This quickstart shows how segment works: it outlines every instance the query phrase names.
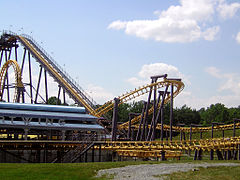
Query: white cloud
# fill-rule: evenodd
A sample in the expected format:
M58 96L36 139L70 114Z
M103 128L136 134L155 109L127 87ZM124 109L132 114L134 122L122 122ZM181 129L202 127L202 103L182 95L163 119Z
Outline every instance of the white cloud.
M182 78L189 82L185 76L179 71L177 67L163 63L152 63L154 64L149 64L143 65L141 69L138 73L138 76L136 77L132 77L127 80L130 83L135 86L139 86L150 83L150 77L155 75L159 75L168 74L168 77L175 78Z
M174 106L178 107L182 107L183 105L187 105L189 107L199 110L200 108L209 106L212 103L207 101L209 100L201 98L200 98L194 95L191 91L183 90L174 100Z
M221 78L220 71L220 70L215 67L207 67L205 70L207 73L217 78Z
M117 30L124 29L126 34L133 35L141 38L148 39L153 39L157 41L168 42L192 42L198 40L202 38L206 40L210 41L214 40L220 28L217 26L210 27L205 29L201 27L201 23L209 21L214 13L214 0L180 0L180 5L176 6L170 6L167 10L160 12L155 10L154 14L159 14L159 18L155 20L144 20L122 21L118 20L111 23L108 28Z
M240 8L240 3L235 3L227 4L225 0L219 0L219 4L217 8L217 10L221 18L226 19L232 18Z
M214 26L216 27L209 28L204 32L203 33L203 38L206 40L211 41L215 40L216 36L220 30L220 27L218 26Z
M188 81L188 77L180 72L177 67L163 63L152 63L154 64L149 64L143 65L141 69L138 73L136 77L129 78L127 81L135 87L145 85L150 83L150 77L156 75L168 74L168 77L171 78L181 78L185 85L189 85L191 84L189 80ZM173 105L179 107L184 105L185 104L190 105L194 105L191 107L195 107L193 101L192 97L191 92L187 91L182 91L177 97L176 104ZM147 95L143 96L142 96L137 99L135 99L136 101L141 100L147 100Z
M239 31L236 37L237 44L238 42L240 45L240 33Z
M89 84L86 89L86 93L88 93L97 103L102 104L103 104L108 101L113 99L115 96L110 92L104 89L103 87L94 85L93 84Z
M213 77L218 78L221 82L221 84L219 88L218 89L219 92L225 91L226 90L233 93L234 96L240 96L240 74L234 73L223 73L218 69L215 67L208 67L207 69L206 67L206 72L213 76Z
M174 42L183 43L191 42L203 39L207 41L211 41L215 40L220 28L218 25L209 25L213 20L217 11L221 18L226 19L232 18L236 13L240 7L240 3L233 3L229 4L224 1L226 0L179 0L179 5L174 6L170 6L167 10L161 11L154 11L154 14L158 16L158 19L150 20L142 20L122 21L120 20L112 22L108 27L109 29L124 30L126 34L131 35L145 39L152 39L158 41L172 43Z
M238 107L240 100L240 74L234 73L224 73L216 67L207 67L205 70L207 73L216 78L220 82L220 86L216 90L216 95L203 98L196 95L191 91L191 84L186 75L182 74L177 67L170 65L162 63L157 63L153 64L143 65L141 69L138 73L136 77L129 78L128 81L131 85L138 86L150 83L150 76L154 75L165 74L165 73L169 75L168 77L178 78L182 78L185 85L185 89L175 98L174 103L174 107L180 107L185 104L193 108L199 109L203 107L208 107L212 104L218 103L222 103L229 107ZM137 100L143 100L141 99L147 100L147 96L144 96Z

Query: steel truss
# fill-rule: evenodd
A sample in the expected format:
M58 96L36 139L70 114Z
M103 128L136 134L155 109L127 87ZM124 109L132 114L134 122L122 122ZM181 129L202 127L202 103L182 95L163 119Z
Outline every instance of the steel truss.
M47 103L50 96L49 92L55 91L55 94L51 94L51 96L54 96L61 100L62 104L66 104L66 92L69 97L73 99L77 104L89 107L87 110L95 109L96 102L85 92L83 90L53 59L52 57L48 55L46 51L35 41L30 36L26 35L20 36L12 32L3 32L3 33L0 39L0 67L2 68L4 64L10 60L15 60L20 67L23 82L25 91L25 97L22 98L22 102L28 102L34 104L43 103ZM10 92L12 87L16 88L17 84L10 82L10 76L8 71L6 71L5 80L3 85L2 96L4 101L9 102L14 102L13 93ZM54 79L56 87L52 87L52 81L50 81L50 76Z

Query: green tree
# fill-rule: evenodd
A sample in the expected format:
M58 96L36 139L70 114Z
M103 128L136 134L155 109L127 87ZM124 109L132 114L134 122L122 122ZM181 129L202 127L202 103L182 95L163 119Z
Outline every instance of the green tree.
M205 125L211 125L212 122L226 123L230 121L230 118L228 108L224 107L226 106L220 103L218 103L214 105L213 104L204 111L201 111L200 114L202 120L202 124Z
M192 108L185 106L187 105L185 105L180 108L176 108L174 111L174 124L181 123L181 124L183 123L187 125L194 124L199 124L201 120L201 116L200 116L199 112L198 112L194 109L190 109Z
M50 97L47 102L47 104L54 105L61 105L62 104L60 99L56 98L58 97L52 96L54 97Z

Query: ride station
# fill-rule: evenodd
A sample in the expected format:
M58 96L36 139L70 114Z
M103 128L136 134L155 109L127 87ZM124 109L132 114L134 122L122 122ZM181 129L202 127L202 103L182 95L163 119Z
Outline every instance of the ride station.
M185 156L191 157L192 153L195 160L200 160L207 154L212 161L215 157L221 160L240 159L240 137L236 137L236 129L240 127L239 119L234 119L233 123L228 125L213 123L211 127L204 127L192 124L189 128L182 125L173 126L173 107L174 99L184 88L184 84L181 79L169 78L167 74L159 75L150 77L150 84L142 86L115 98L100 106L73 80L33 38L28 35L19 35L12 32L4 31L0 39L0 134L0 162L46 162L50 163L61 162L82 162L109 161L125 159L140 159L163 160L170 158L180 159ZM148 95L141 113L130 112L128 122L118 124L118 108L120 104L128 102L143 95ZM62 100L63 105L49 105L49 92L53 85L50 81L52 77L57 88L56 95L57 100ZM165 124L163 107L170 102L170 115L169 124ZM71 98L77 106L66 106L66 98ZM202 139L202 132L211 132L211 139ZM224 130L232 130L233 134L230 138L224 136ZM222 131L222 138L214 138L214 131ZM200 140L192 140L192 133L199 133ZM105 114L113 110L112 119L107 119ZM180 134L180 140L173 140L173 133ZM38 78L34 77L33 72L38 73ZM187 132L190 139L185 138Z

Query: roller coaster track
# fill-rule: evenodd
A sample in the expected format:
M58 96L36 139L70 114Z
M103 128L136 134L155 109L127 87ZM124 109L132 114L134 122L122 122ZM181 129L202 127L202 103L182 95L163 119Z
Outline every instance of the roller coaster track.
M96 104L90 96L63 70L48 54L41 46L28 35L21 35L21 36L11 32L9 39L10 41L15 38L18 39L25 48L28 49L38 62L47 69L49 73L71 96L75 101L82 105L88 110L90 114L100 117L113 108L114 104L113 100L107 102L103 105L97 108ZM155 86L159 89L168 86L173 85L175 88L173 95L175 97L183 90L184 84L180 81L170 80L165 78L161 81L157 82L137 88L118 97L120 104L127 102L145 94L149 93L151 89ZM21 78L20 69L17 62L10 61L3 66L2 71L0 75L1 81L0 81L2 90L5 76L4 72L6 72L9 66L13 66L15 73L16 85L23 88L23 85L20 80ZM182 131L183 132L198 132L211 131L212 127L183 127L173 126L172 131L178 132ZM234 124L230 124L228 125L219 125L212 128L215 130L227 130L233 128ZM138 128L138 123L141 117L142 116L136 116L131 122L133 127ZM128 121L117 128L122 129L128 129ZM170 125L164 125L164 130L166 131L170 130ZM169 94L165 100L165 104L169 102L171 98ZM240 123L236 123L235 126L236 128L240 128ZM153 113L153 108L149 108L149 114ZM157 124L157 129L161 128L161 124ZM16 101L16 91L15 96L14 101ZM158 107L160 106L161 102L159 102Z
M151 84L142 88L143 90L150 89L146 92L149 92L151 87L157 86L157 88L167 87L168 86L173 85L175 87L175 91L173 93L173 97L175 97L183 90L184 86L183 82L175 80L169 80L165 78L164 77L163 81L158 82L154 83ZM131 122L133 125L139 122L141 118L141 115L139 115L132 119ZM125 129L129 127L128 126L129 122L127 122L122 124L118 127L121 129ZM169 103L170 99L171 101L171 97L172 96L168 95L165 100L164 103L165 104ZM149 114L152 114L153 112L153 107L149 109ZM141 90L140 89L135 91L132 93L137 93ZM131 96L132 95L134 97L132 94L128 93L127 96ZM160 106L161 102L159 102L158 107Z
M70 79L68 75L62 71L56 63L52 61L49 57L33 40L26 36L27 35L23 36L16 35L15 37L21 42L26 49L28 49L38 62L46 68L51 76L62 86L63 86L66 91L71 95L73 99L75 99L78 103L83 105L90 113L90 114L94 114L95 112L94 110L95 106L93 102L88 98L86 94L82 89L78 88L76 84Z
M191 132L189 131L196 132L203 132L210 131L212 130L212 126L208 127L183 127L173 126L172 129L175 132ZM221 125L217 125L213 127L213 130L232 130L234 127L235 126L235 128L240 128L240 123L236 123L234 126L234 124ZM170 130L170 126L168 125L164 125L164 130ZM160 124L156 127L159 129L161 129L161 125ZM136 127L137 129L137 126Z
M171 84L173 84L176 88L175 92L174 93L174 97L178 95L182 90L184 88L184 84L181 81L169 80L165 78L163 81L158 82L147 85L126 93L118 97L118 98L120 101L120 103L118 104L124 103L128 101L132 100L149 92L151 88L155 86L159 89L163 87L168 86ZM114 103L113 100L106 103L97 109L96 110L98 115L104 114L113 108ZM138 122L140 118L140 116L137 117L132 120L132 122L133 124ZM128 126L128 122L119 126L119 128L123 128ZM170 100L170 96L168 96L165 103L169 102ZM148 111L151 113L153 112L153 108L152 108ZM159 104L160 106L160 103Z
M8 60L3 66L1 69L0 74L0 101L2 101L2 97L5 83L6 77L7 71L8 73L8 69L11 65L13 67L15 74L15 82L16 86L15 90L14 101L15 102L17 101L18 91L20 88L23 89L24 89L24 84L23 86L21 72L20 68L18 64L15 60Z
M195 150L200 150L200 149L204 151L217 150L237 150L238 146L240 143L240 137L232 137L228 138L217 138L200 140L186 141L112 141L106 142L102 145L102 149L115 151L119 150L124 151L133 151L131 150L140 151L164 151Z
M77 84L48 54L45 50L42 49L40 45L29 36L27 35L19 35L12 32L8 32L9 40L16 38L32 55L49 73L53 77L70 95L74 100L85 107L89 112L91 114L95 116L100 117L113 108L114 104L113 100L107 102L103 105L96 109L96 104L90 96L85 93L81 87L77 85ZM156 86L157 88L161 88L166 86L172 84L177 87L174 93L174 98L184 87L184 83L165 79L163 81L154 83L141 87L123 95L118 97L121 102L118 104L124 103L149 92L152 87ZM127 126L127 124L123 124L122 127ZM167 102L171 99L169 96ZM137 122L139 118L133 121ZM154 110L150 109L150 113Z
M96 109L96 104L90 96L86 93L84 91L55 61L48 55L46 51L41 48L36 41L33 40L30 36L26 35L19 35L12 33L10 39L15 37L22 43L25 48L27 48L40 64L46 68L52 77L64 87L72 97L74 99L81 104L88 110L90 114L100 117L113 108L114 104L113 100L107 102L103 105ZM184 84L180 81L171 80L164 78L163 80L158 82L149 84L142 87L136 88L132 91L126 93L118 97L120 104L127 102L145 94L149 93L150 90L155 86L159 89L168 86L173 85L175 88L173 95L175 97L183 90ZM199 132L210 131L213 127L183 127L173 126L172 129L173 131L178 132L182 131L183 132ZM234 124L230 124L228 125L222 125L214 126L213 130L227 130L233 128ZM138 127L138 123L141 117L142 116L138 116L131 120L132 126ZM124 129L128 128L128 122L125 122L117 128ZM165 100L165 104L169 102L171 98L169 94ZM15 72L17 78L16 82L20 82L18 77L20 77L19 72ZM164 130L169 130L170 126L164 124ZM235 123L236 128L240 128L240 123ZM153 108L149 108L149 114L153 113ZM157 124L157 129L161 128L161 124ZM2 73L0 77L5 77ZM161 102L160 101L158 105L159 107Z

